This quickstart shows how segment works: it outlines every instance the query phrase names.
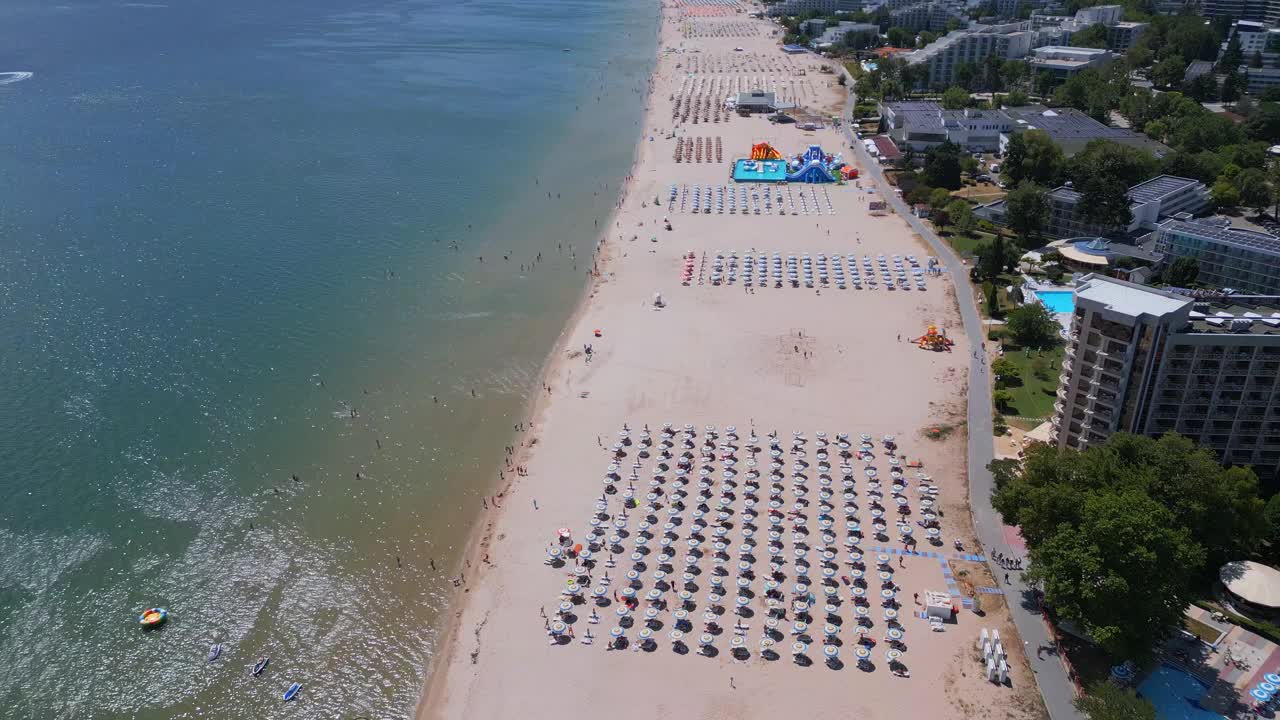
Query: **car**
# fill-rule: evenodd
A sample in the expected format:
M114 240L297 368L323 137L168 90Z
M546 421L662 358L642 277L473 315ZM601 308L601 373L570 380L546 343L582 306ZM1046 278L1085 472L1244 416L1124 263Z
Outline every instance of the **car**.
M990 171L993 173L1000 173L1000 165L997 163L993 163L990 167Z

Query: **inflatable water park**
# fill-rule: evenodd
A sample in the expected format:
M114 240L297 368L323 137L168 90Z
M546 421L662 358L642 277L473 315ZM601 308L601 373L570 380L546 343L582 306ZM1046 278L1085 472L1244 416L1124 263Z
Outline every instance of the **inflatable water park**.
M734 164L733 179L737 182L781 182L826 183L840 182L857 177L857 169L845 165L841 154L827 155L819 145L810 145L804 152L786 158L768 143L759 143L752 146L749 157L736 160Z

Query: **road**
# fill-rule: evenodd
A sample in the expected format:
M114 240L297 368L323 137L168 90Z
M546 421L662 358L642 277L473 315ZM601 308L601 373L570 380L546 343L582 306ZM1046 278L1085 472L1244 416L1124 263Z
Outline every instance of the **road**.
M996 550L1006 556L1019 556L1006 542L1003 521L990 502L994 482L987 467L994 457L993 414L991 403L991 381L984 353L970 359L968 402L968 466L970 505L975 530L982 547L986 550L993 575L1005 593L1015 625L1023 641L1027 657L1052 720L1080 720L1084 717L1074 709L1075 687L1053 648L1053 643L1031 588L1021 581L1020 572L1007 573L994 564L989 555ZM968 269L951 248L917 217L909 212L906 204L887 182L879 162L868 154L861 141L855 138L850 122L844 122L842 131L860 165L881 188L883 197L897 214L930 245L935 255L948 270L954 283L964 329L971 347L978 348L985 346L985 330L978 308L976 296L968 276ZM843 117L850 119L855 95L849 92ZM852 87L852 80L842 68L848 83Z

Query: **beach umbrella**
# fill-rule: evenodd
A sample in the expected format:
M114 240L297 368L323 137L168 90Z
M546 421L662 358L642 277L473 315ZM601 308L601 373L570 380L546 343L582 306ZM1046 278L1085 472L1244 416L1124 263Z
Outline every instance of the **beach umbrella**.
M897 641L901 640L903 636L903 630L896 628L890 628L887 634L890 640Z
M699 644L705 647L710 645L713 643L714 639L712 635L708 633L703 633L699 639Z
M886 652L886 659L890 662L896 662L900 658L902 654L899 650L895 649L891 649Z
M1274 673L1267 673L1264 677L1264 681L1280 686L1280 674Z
M854 586L851 590L852 596L857 597L865 597L865 589L860 586Z
M864 646L860 646L855 649L854 653L857 658L861 661L866 660L870 657L870 650Z
M1267 702L1272 698L1272 694L1266 692L1260 688L1256 687L1250 691L1250 695L1256 700L1263 703Z
M791 647L793 655L802 655L807 649L807 644L798 641L793 643Z
M890 608L884 611L884 617L886 621L896 621L898 617L898 611L894 609Z
M865 617L869 616L869 609L864 605L858 605L855 609L855 614L861 617Z
M823 653L825 657L832 660L836 658L839 652L837 646L828 644L824 646Z
M1280 688L1277 684L1265 680L1256 686L1267 692L1274 695Z

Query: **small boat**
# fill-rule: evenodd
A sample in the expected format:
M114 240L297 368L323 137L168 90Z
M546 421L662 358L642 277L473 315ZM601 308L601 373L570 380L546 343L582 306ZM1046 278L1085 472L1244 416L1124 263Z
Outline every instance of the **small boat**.
M294 700L302 688L300 683L295 682L290 685L283 695L283 699L285 702Z
M154 628L164 623L167 619L167 610L163 608L148 608L141 613L138 618L139 623L145 628Z
M219 658L222 652L223 648L221 644L215 644L210 647L207 656L207 662L213 662Z
M265 670L269 663L269 657L263 657L252 667L252 675L257 676L261 674Z

